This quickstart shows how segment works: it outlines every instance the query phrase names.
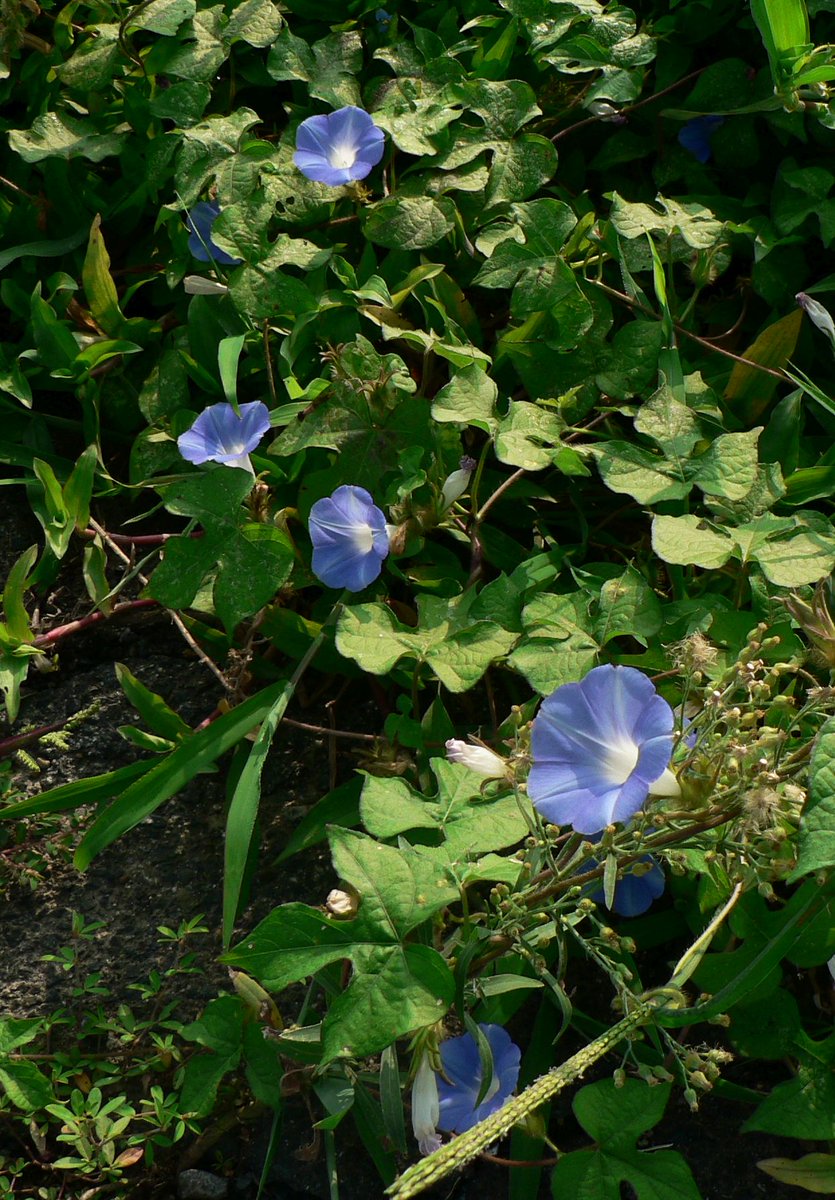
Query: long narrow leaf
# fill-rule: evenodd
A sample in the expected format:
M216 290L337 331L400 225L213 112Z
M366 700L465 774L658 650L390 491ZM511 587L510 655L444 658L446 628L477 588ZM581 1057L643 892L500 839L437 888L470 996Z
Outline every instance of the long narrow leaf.
M223 910L223 949L229 949L260 801L260 780L267 754L280 721L293 694L294 684L287 680L279 694L263 720L259 732L241 772L230 803L226 827Z
M84 870L95 856L125 832L132 828L240 741L254 726L263 720L286 685L281 682L260 692L187 740L134 784L100 816L85 836L75 853L74 862L78 869Z
M108 800L151 769L154 761L142 760L104 774L93 776L56 787L31 798L0 808L0 819L16 819L28 816L69 811L81 805L94 805Z

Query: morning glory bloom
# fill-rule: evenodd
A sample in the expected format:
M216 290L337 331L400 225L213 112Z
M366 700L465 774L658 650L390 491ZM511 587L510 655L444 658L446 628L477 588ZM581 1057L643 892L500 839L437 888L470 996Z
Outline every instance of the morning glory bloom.
M493 1059L493 1077L487 1093L480 1105L476 1104L482 1081L481 1060L476 1042L470 1033L442 1042L440 1051L444 1074L448 1077L438 1076L438 1088L440 1097L438 1127L445 1132L462 1133L499 1110L515 1089L520 1069L521 1052L501 1025L481 1024L480 1028L489 1043Z
M356 106L346 106L330 114L313 116L303 121L298 128L293 161L302 174L311 180L335 187L365 178L383 156L385 135L374 123L370 115Z
M679 795L679 785L668 766L671 757L675 719L669 704L658 694L650 680L634 667L606 665L592 669L581 682L562 685L544 701L532 727L532 766L528 780L528 793L535 807L551 824L572 826L576 832L589 835L600 832L612 822L627 822L641 809L649 795Z
M188 246L193 257L203 262L213 261L222 265L238 266L243 260L229 255L214 244L211 238L212 228L222 209L216 201L200 201L187 213L186 222L190 232Z
M229 403L223 402L209 406L197 418L191 427L176 440L182 457L191 463L200 464L211 461L249 471L254 474L249 455L270 427L269 410L260 400L240 405L240 417Z
M389 539L385 517L366 490L358 486L344 485L336 489L331 497L317 500L310 510L309 529L313 548L312 571L328 587L360 591L380 576L383 561L389 552Z
M685 123L679 131L677 137L681 146L688 151L701 163L706 163L712 155L711 139L715 130L724 123L724 117L717 115L705 115L693 118Z
M650 855L645 855L638 861L651 864L650 870L642 874L637 874L632 871L617 880L612 905L613 911L624 917L631 918L642 914L650 908L653 902L661 896L665 889L665 879L663 871L656 860ZM593 894L592 899L598 903L604 903L604 893L601 888ZM595 865L591 859L583 869L590 869Z

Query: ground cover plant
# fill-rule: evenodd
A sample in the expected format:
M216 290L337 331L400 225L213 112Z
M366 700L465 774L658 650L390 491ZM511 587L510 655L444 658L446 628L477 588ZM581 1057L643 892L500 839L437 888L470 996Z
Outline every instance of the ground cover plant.
M835 664L832 244L835 234L834 18L825 0L710 0L628 7L591 0L418 0L393 2L143 0L137 6L4 0L0 8L0 304L0 450L5 486L25 495L43 535L10 565L2 593L0 680L7 720L1 849L10 887L34 885L62 854L81 872L200 775L222 767L228 782L221 938L230 984L194 1021L180 1017L174 995L200 921L160 930L172 961L135 988L143 1009L110 1006L97 978L77 969L77 947L96 932L79 915L57 961L78 977L71 1007L45 1016L0 1018L0 1119L28 1149L2 1161L0 1196L121 1193L160 1177L233 1100L272 1114L262 1184L276 1155L286 1105L304 1098L331 1197L340 1195L340 1139L361 1139L388 1195L413 1197L486 1156L510 1197L699 1197L690 1165L676 1148L642 1148L675 1095L696 1111L713 1090L740 1102L739 1127L788 1139L762 1171L795 1189L835 1194L835 1035L832 1030L835 959ZM119 730L135 754L107 772L29 795L23 750L63 731L26 728L27 679L78 632L164 609L213 682L204 720L193 726L126 666L116 671L140 722ZM252 927L243 916L258 870L262 772L289 710L312 679L326 696L355 696L362 759L306 813L280 851L284 861L326 842L335 886L315 903L287 902ZM88 603L69 619L52 618L55 590L71 578ZM728 1078L734 1059L763 1072L759 1088ZM555 1131L572 1104L577 1146L565 1151Z

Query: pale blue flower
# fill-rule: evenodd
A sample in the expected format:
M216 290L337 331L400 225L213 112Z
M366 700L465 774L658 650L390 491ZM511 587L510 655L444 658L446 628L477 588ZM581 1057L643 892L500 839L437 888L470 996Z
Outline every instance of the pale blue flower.
M197 464L213 461L253 472L248 453L254 450L270 426L269 410L260 400L240 405L240 417L229 403L221 402L208 407L199 415L191 427L177 439L179 452L187 461Z
M527 789L535 808L553 825L570 825L578 832L590 835L601 831L614 822L627 822L642 808L649 794L679 795L678 783L668 766L671 757L675 719L669 704L659 695L648 678L632 667L605 665L591 670L580 683L562 685L544 701L532 727L532 764Z
M381 574L383 561L389 552L389 540L385 516L364 488L343 484L330 497L317 500L310 510L309 529L313 548L312 571L328 587L361 591Z
M439 1105L438 1128L449 1133L463 1133L500 1109L516 1088L520 1068L521 1052L501 1025L481 1024L479 1027L489 1043L493 1060L493 1075L487 1094L480 1104L476 1104L482 1083L481 1060L476 1042L470 1033L443 1042L440 1047L443 1070L448 1079L438 1076Z
M200 201L187 213L186 222L190 234L187 244L193 257L203 262L213 261L222 265L237 266L243 261L239 258L231 256L221 249L212 241L211 232L215 221L220 214L221 208L217 201Z
M298 126L294 164L308 179L335 187L365 178L383 156L385 136L367 112L355 106L346 106L332 113L308 118Z
M678 132L677 138L681 146L692 154L700 163L707 163L712 154L711 140L714 133L724 122L724 117L717 115L704 115L695 117L685 123Z

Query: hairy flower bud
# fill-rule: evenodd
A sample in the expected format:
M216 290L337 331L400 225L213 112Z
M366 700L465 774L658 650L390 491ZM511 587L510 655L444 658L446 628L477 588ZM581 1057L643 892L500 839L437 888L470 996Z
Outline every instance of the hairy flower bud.
M487 778L503 778L507 773L507 764L505 760L485 746L473 745L457 739L450 739L445 743L448 761L467 766L471 770Z
M471 477L477 465L476 460L468 456L464 456L460 461L459 469L451 473L444 482L442 490L441 510L445 511L468 490Z

